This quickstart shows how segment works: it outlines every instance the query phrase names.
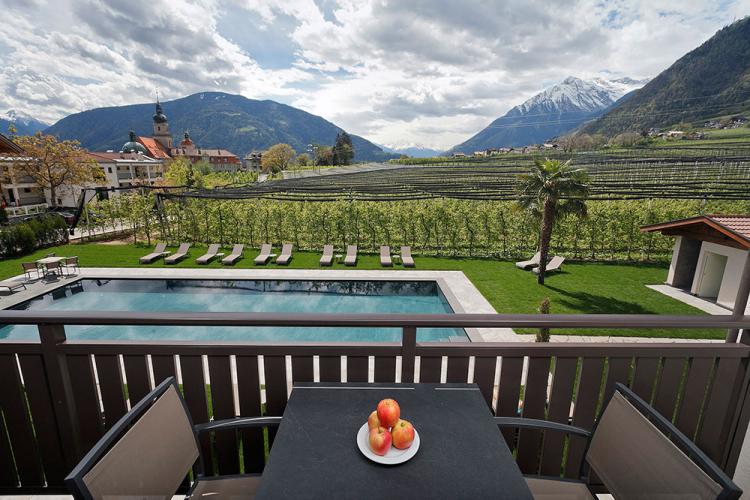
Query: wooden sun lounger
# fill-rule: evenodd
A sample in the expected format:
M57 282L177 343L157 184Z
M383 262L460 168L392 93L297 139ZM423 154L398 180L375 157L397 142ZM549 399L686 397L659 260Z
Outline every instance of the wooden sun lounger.
M554 256L550 261L546 267L545 272L546 273L559 270L561 266L565 259L564 257L558 256ZM539 274L539 267L533 269L534 273Z
M26 289L25 284L21 282L13 280L5 280L0 282L0 288L8 290L11 294L15 291L19 289Z
M358 247L355 245L347 245L347 252L343 263L347 266L356 266L357 261L357 257Z
M196 263L202 265L206 265L210 263L213 259L217 257L220 248L220 244L211 244L206 252L207 253L196 259Z
M166 251L167 243L158 243L152 252L140 258L139 260L141 264L148 264L152 263L156 260L169 254L170 252Z
M333 262L334 256L334 246L329 244L324 246L322 255L319 262L320 266L331 266Z
M270 256L272 249L272 245L266 243L262 244L260 253L254 260L254 265L265 265L270 258Z
M381 266L386 267L392 267L393 265L390 253L390 246L380 246L380 262Z
M221 262L224 265L234 265L242 256L243 252L244 244L235 244L230 254L222 259Z
M165 258L165 264L176 264L187 256L189 249L191 245L188 243L182 243L178 249L177 252Z
M401 246L401 255L402 265L405 267L415 267L415 264L411 254L411 250L409 246Z
M292 257L292 252L293 246L291 243L283 244L282 249L280 254L277 258L275 262L280 265L288 265Z
M534 267L539 265L540 261L540 256L542 255L538 251L532 258L526 261L516 262L515 265L519 268L524 270L528 268Z

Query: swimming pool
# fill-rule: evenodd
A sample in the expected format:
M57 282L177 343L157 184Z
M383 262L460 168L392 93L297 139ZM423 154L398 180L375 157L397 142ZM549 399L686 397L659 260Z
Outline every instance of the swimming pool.
M15 310L114 311L223 312L323 313L454 313L436 281L264 280L144 279L82 279L11 307ZM67 338L77 340L177 340L366 342L398 342L401 338L400 328L302 327L196 327L174 326L93 326L67 325L66 330ZM418 341L448 341L450 337L468 338L463 329L421 328L416 331ZM35 325L5 325L0 328L0 339L38 339L38 333Z

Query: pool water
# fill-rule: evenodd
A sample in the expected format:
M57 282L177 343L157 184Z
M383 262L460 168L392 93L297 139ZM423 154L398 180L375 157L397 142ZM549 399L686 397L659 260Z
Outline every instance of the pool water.
M340 313L454 313L435 281L340 281L318 280L247 280L83 279L24 302L10 309L21 310L192 312ZM77 340L176 340L362 342L398 342L401 338L401 328L303 327L202 327L168 326L90 326L68 325L66 329L67 338ZM467 338L463 329L437 328L419 328L416 333L419 341L446 341L451 337ZM0 339L38 339L38 333L35 325L5 325L0 327Z

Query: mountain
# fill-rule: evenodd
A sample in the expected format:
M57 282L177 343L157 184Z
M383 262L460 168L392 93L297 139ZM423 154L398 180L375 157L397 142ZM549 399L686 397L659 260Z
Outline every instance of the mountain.
M653 127L666 127L682 122L696 122L700 124L706 119L743 112L750 110L750 16L720 30L710 39L678 60L628 99L583 128L587 133L603 133L610 136L626 131L641 131Z
M277 143L288 143L299 153L305 152L308 144L333 145L337 134L343 129L324 119L293 107L268 100L252 100L242 96L216 92L203 92L161 104L168 118L170 130L177 144L185 131L189 131L191 139L200 147L228 149L240 157L253 150L263 150ZM94 109L71 115L60 120L44 131L63 139L77 139L88 150L118 150L128 139L128 130L134 130L138 135L151 136L153 132L152 119L155 104L138 104ZM351 134L356 161L380 161L395 157L367 140Z
M599 77L587 81L571 76L556 84L515 107L474 136L451 149L448 153L459 152L469 153L490 148L523 146L531 144L540 143L569 131L598 116L626 94L643 85L646 81L627 78L608 80Z
M16 135L32 135L38 131L46 129L49 125L30 116L20 113L15 110L8 110L7 112L0 114L0 133L7 135L9 126L12 123L16 129Z
M428 158L442 155L442 151L437 149L429 148L418 145L413 146L393 148L392 147L382 146L385 151L400 155L406 155L415 158Z

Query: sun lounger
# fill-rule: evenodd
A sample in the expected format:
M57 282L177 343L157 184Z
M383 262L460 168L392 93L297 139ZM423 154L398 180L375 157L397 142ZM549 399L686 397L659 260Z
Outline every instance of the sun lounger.
M564 257L558 256L554 256L546 266L545 273L549 273L550 272L559 270L561 266L565 259ZM539 267L533 269L534 273L539 274Z
M265 265L270 258L272 249L272 244L262 244L260 253L254 260L254 265Z
M165 258L165 264L176 264L187 256L190 245L189 243L182 243L178 249L177 252Z
M156 260L169 254L170 252L166 251L166 243L158 243L152 252L140 258L140 264L148 264L152 263Z
M236 244L233 248L231 254L222 259L222 265L233 265L242 257L244 245L242 244Z
M334 254L333 255L334 249L334 245L325 245L323 251L322 255L319 262L321 266L331 266L333 262Z
M515 265L519 268L524 270L533 267L538 266L540 262L540 252L537 252L532 258L526 261L516 262Z
M206 265L210 263L213 259L217 257L220 246L219 244L211 244L206 252L207 253L196 259L196 263L202 265Z
M357 255L358 249L356 245L348 245L346 255L343 263L347 266L356 266L357 260Z
M293 246L290 242L286 244L283 244L281 253L277 258L275 262L280 265L288 265L292 257L292 252Z
M415 267L415 264L411 254L411 250L409 246L401 246L401 255L402 265L405 267Z
M381 266L386 267L392 267L393 264L391 259L390 250L390 246L380 246L380 262Z
M0 289L7 289L11 294L15 291L19 289L26 289L26 288L23 282L12 280L5 280L0 282Z

